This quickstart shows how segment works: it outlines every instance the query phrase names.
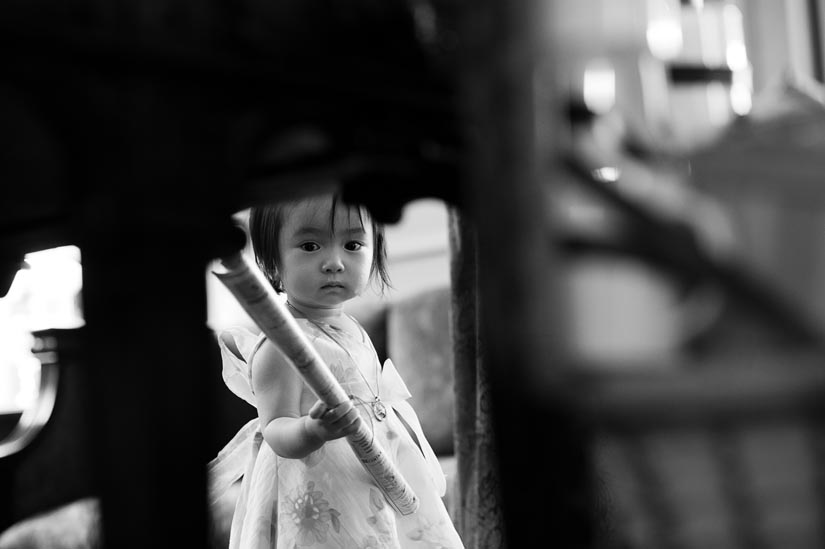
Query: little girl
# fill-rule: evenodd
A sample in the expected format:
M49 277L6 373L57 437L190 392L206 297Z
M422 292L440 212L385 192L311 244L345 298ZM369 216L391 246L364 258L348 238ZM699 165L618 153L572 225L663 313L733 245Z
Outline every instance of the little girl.
M258 419L245 426L212 464L213 473L224 476L230 461L244 460L243 479L231 526L230 547L235 548L458 548L464 547L441 500L446 486L444 475L409 402L410 394L389 359L382 366L366 332L354 318L343 312L344 303L362 293L372 279L384 287L388 281L383 231L362 208L345 205L334 194L252 209L249 230L257 263L275 289L286 296L287 307L356 406L347 411L326 408L307 387L277 346L265 338L239 329L228 330L219 337L224 361L224 378L231 390L258 408ZM420 499L419 511L405 516L394 511L343 437L353 431L358 415L371 426L375 437Z

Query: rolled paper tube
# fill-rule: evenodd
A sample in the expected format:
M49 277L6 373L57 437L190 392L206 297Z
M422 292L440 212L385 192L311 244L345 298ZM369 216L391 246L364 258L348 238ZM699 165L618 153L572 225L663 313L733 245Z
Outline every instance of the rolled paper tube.
M251 267L249 262L239 253L221 259L222 265L227 269L227 273L214 273L233 295L266 336L281 349L313 392L327 407L352 406L351 400L310 342L284 304L277 299L274 290L257 269ZM419 500L409 485L391 461L366 424L359 416L357 423L357 431L345 437L355 454L381 490L392 507L403 515L413 514L418 508Z

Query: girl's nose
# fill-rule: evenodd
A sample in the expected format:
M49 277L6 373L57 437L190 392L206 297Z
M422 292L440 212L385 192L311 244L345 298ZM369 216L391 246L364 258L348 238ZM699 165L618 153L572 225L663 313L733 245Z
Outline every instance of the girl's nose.
M344 271L344 265L341 259L339 254L329 254L325 259L322 265L322 270L326 273L336 273Z

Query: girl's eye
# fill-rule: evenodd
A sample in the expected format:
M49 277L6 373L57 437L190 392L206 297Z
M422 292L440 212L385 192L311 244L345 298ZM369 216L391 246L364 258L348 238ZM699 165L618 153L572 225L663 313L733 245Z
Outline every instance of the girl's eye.
M306 242L301 244L300 244L299 248L304 251L309 252L317 251L320 248L318 244L313 242Z
M352 241L345 244L345 249L349 251L358 251L364 246L363 243L356 241Z

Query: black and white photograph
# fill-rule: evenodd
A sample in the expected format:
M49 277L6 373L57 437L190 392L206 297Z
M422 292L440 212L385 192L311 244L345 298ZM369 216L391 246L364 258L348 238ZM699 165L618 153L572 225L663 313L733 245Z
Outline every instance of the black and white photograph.
M0 549L822 549L825 545L825 0L9 0L0 6Z

